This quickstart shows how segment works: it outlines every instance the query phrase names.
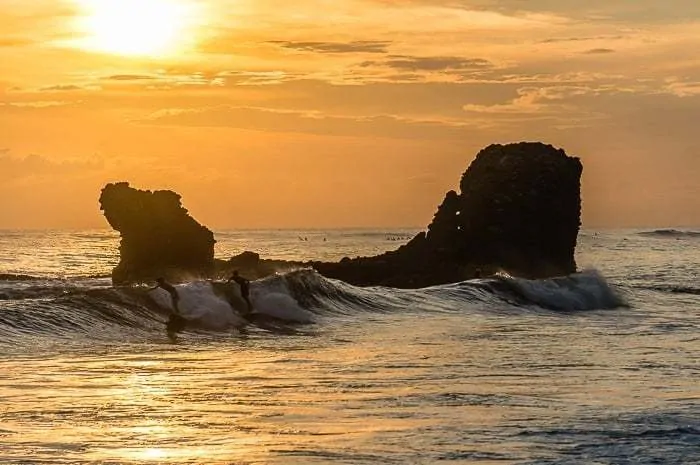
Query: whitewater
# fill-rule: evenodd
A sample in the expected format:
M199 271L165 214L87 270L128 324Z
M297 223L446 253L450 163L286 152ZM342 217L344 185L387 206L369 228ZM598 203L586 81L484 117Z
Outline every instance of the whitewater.
M111 231L0 231L0 463L139 464L143 463L270 464L346 463L351 464L459 463L540 464L679 464L700 463L700 375L698 327L700 320L700 234L699 230L644 229L581 232L576 254L580 273L547 280L523 280L503 274L422 289L361 288L324 277L309 269L286 270L251 284L251 299L258 316L249 324L240 315L241 302L226 297L228 283L202 280L178 284L181 311L193 324L172 343L163 330L171 306L167 292L141 286L113 286L108 274L118 261L119 236ZM406 243L416 229L371 230L216 231L216 256L223 259L249 249L265 257L289 260L329 260L380 253Z

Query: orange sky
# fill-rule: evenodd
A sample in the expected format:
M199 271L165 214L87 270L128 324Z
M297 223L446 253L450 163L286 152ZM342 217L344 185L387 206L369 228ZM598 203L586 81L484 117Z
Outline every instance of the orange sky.
M297 0L0 0L0 228L78 228L107 226L97 204L100 188L107 182L126 180L138 188L175 190L183 196L185 206L201 222L214 229L264 227L421 226L428 224L445 191L454 187L478 150L491 143L537 140L553 144L584 160L584 227L700 226L700 36L700 2L693 0L587 0Z

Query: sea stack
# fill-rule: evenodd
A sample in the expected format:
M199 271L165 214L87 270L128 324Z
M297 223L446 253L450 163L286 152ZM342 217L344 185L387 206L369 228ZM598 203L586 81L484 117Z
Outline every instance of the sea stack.
M360 286L386 286L404 288L416 288L461 281L502 271L517 277L540 278L567 275L577 271L574 256L580 224L581 207L580 186L582 167L581 161L550 145L523 142L509 145L492 145L482 150L462 176L459 191L448 191L428 228L399 249L374 257L345 258L339 262L312 262L299 263L265 259L253 252L245 252L227 261L214 259L214 240L212 232L189 216L181 204L179 195L170 191L142 191L131 188L128 183L109 184L103 189L100 202L110 226L122 233L121 260L113 272L114 283L149 280L161 275L175 279L224 276L235 268L250 277L259 278L296 267L311 267L325 276Z
M313 263L314 268L325 276L362 286L377 285L407 288L421 287L465 280L477 276L477 271L483 275L501 271L520 277L540 278L571 274L577 270L574 255L579 230L581 209L580 184L582 165L578 158L568 156L564 151L545 144L524 142L507 145L492 145L480 151L461 179L459 193L452 191L447 193L426 233L420 233L407 244L397 250L375 257L345 259L338 263Z
M126 182L107 184L103 189L99 200L106 219L113 228L121 233L120 262L112 272L113 283L140 282L153 280L160 275L175 281L207 276L212 272L214 265L214 237L212 232L192 218L181 204L181 197L177 193L167 190L150 191L134 189Z

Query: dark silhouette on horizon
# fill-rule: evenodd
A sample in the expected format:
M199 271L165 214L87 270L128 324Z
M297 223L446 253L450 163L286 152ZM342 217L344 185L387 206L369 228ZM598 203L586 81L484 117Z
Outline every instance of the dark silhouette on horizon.
M128 183L107 184L99 200L109 223L121 233L121 261L112 273L114 283L138 282L162 275L175 279L209 278L229 275L233 269L244 270L247 276L257 279L282 271L310 266L325 276L361 286L378 285L405 288L416 288L465 280L473 277L478 267L488 276L502 269L513 277L540 278L567 275L576 271L574 255L580 224L581 207L580 180L583 168L578 158L568 156L564 151L541 143L522 142L508 145L492 145L480 151L461 178L460 191L448 191L428 228L397 249L374 257L345 258L338 262L297 262L261 259L256 252L246 251L227 260L213 260L214 234L190 217L180 203L180 195L169 191L144 191L131 188Z

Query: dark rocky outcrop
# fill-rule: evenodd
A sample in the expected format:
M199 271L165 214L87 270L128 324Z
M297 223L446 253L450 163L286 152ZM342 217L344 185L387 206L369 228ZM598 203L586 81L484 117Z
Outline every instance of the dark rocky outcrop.
M535 278L569 274L576 270L574 256L581 214L580 181L582 166L579 159L567 156L564 151L539 143L520 143L508 145L492 145L481 151L461 179L460 192L448 192L426 233L421 233L402 248L376 257L345 259L338 263L313 263L314 268L324 275L358 285L381 285L399 287L420 287L464 280L475 276L477 268L488 274L502 270L517 276Z
M459 192L448 192L428 228L399 249L374 257L345 258L339 262L314 262L300 263L261 259L257 253L245 252L227 261L213 260L213 234L194 221L180 205L180 196L170 191L143 192L130 188L127 183L111 184L104 188L100 201L110 224L122 233L121 261L114 273L115 281L149 279L167 269L220 278L235 269L252 279L302 266L312 267L325 276L362 286L374 285L413 288L460 281L474 277L480 272L485 275L499 271L522 277L538 278L569 274L577 270L574 255L580 223L581 204L580 189L581 164L578 158L569 157L563 150L539 143L519 143L507 145L492 145L481 151L462 177Z
M113 228L121 233L120 262L113 272L112 276L115 283L153 280L160 275L174 281L210 275L214 269L214 237L212 232L194 220L182 206L180 195L168 190L148 191L134 189L125 182L107 185L103 189L99 200L106 219Z
M226 261L220 260L216 260L216 268L215 277L220 278L228 278L233 270L238 270L242 271L246 278L253 280L263 278L276 273L286 272L306 266L304 263L282 260L264 259L260 258L259 254L251 251L245 251L240 254L233 257Z

